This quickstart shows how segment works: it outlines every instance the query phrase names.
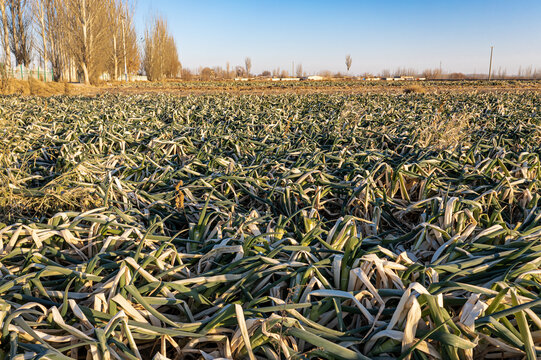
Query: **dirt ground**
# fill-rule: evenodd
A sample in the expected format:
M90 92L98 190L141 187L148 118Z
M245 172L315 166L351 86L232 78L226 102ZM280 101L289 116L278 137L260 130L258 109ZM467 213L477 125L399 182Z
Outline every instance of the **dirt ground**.
M267 95L290 94L334 94L338 93L349 94L378 93L430 92L533 92L541 92L541 81L521 84L514 83L493 85L485 85L480 82L468 84L457 83L456 85L447 83L441 84L424 84L420 83L410 84L406 83L398 85L372 85L368 86L363 84L344 86L336 85L308 86L299 85L279 87L257 82L252 85L238 86L225 86L219 85L215 87L199 86L195 83L177 87L173 84L131 87L133 86L106 85L99 88L98 93L131 94L162 93L184 95L204 95L228 93L234 95Z

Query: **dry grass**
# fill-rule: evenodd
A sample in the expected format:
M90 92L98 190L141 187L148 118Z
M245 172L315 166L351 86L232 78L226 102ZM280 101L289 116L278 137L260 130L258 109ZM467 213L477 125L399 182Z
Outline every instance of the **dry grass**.
M84 209L84 212L99 206L102 200L92 189L84 188L74 188L68 189L54 188L48 189L32 196L16 191L6 186L0 186L0 223L10 223L22 218L32 219L39 218L42 214L49 213L55 213L63 211L72 211Z
M428 120L426 126L420 126L419 129L420 135L417 143L423 147L429 147L435 150L440 151L456 147L463 138L464 133L470 124L470 117L466 116L460 116L444 117L437 115Z
M48 82L46 83L33 78L26 80L7 79L2 81L0 88L0 95L11 95L36 96L45 97L57 95L69 95L74 94L74 86L68 83L58 82Z

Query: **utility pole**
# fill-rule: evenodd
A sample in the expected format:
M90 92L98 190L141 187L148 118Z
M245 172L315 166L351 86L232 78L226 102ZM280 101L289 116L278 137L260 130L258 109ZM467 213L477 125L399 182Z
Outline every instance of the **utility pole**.
M489 65L489 69L488 80L491 80L492 70L492 64L493 54L493 50L494 46L491 46L490 59Z

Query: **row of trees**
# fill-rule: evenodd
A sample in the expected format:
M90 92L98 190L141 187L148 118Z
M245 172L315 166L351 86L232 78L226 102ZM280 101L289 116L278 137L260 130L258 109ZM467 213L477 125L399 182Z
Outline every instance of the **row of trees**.
M144 62L144 69L150 81L158 81L164 78L170 78L180 76L181 66L178 56L176 44L174 38L169 34L167 22L162 18L156 18L154 25L146 30L144 44L145 55Z
M18 65L29 66L33 59L39 58L43 67L52 69L54 81L72 81L73 76L80 77L88 84L97 80L102 74L107 73L112 78L117 79L122 75L140 73L142 66L152 80L180 75L180 64L174 39L168 34L167 25L163 20L158 18L145 34L144 55L140 52L134 21L134 11L128 0L0 0L0 31L4 64L7 69L13 68L12 60Z
M441 68L426 69L421 72L413 68L400 67L393 71L386 69L380 72L377 76L385 78L405 76L411 76L417 78L425 78L430 80L437 79L461 80L462 79L479 79L488 78L488 74L465 74L457 72L447 73ZM237 66L231 71L228 63L225 71L222 67L211 68L207 67L199 69L199 79L203 80L220 79L230 79L234 77L248 77L252 76L251 72L252 62L248 56L245 60L245 67ZM492 77L496 79L541 79L541 70L529 66L525 68L519 67L517 75L508 75L506 69L500 68L492 73ZM298 64L295 70L291 74L286 70L282 70L278 67L272 71L264 71L257 77L279 77L283 78L291 76L303 77L307 75L303 70L302 64ZM353 60L350 54L345 56L346 74L339 73L333 73L329 71L321 71L317 74L327 78L338 78L349 77L349 73ZM189 80L196 76L186 69L183 73L183 78ZM376 77L370 73L366 73L361 76L365 78Z
M247 75L246 67L241 65L233 67L227 64L225 68L220 66L212 67L200 67L194 71L186 68L182 69L181 79L186 81L195 80L209 81L212 80L230 80L236 78L248 77L265 78L285 78L294 76L299 77L304 77L308 75L304 70L302 64L297 65L294 72L279 68L271 70L265 70L256 74L251 73ZM393 70L384 70L378 73L362 73L359 78L374 78L372 77L387 78L405 76L411 76L415 78L424 78L428 80L451 80L474 79L488 79L488 74L466 74L458 72L446 72L438 68L428 69L421 71L409 68L400 68ZM541 79L541 70L532 68L531 70L528 68L515 75L508 75L505 69L499 69L492 74L492 79ZM335 72L324 70L316 73L324 78L333 79L355 78L358 76L347 73Z
M239 65L232 69L229 63L227 63L226 68L218 67L211 68L209 67L203 67L199 68L198 73L199 74L198 78L204 81L216 79L231 79L237 77L250 77L254 76L251 72L252 66L252 61L250 57L246 57L244 61L244 67ZM285 69L276 68L271 71L266 70L257 76L261 77L270 77L285 78L290 76L303 77L307 76L307 74L304 70L302 64L297 64L297 65L291 74ZM187 69L182 71L182 79L187 80L192 80L195 76L192 72ZM352 59L351 55L346 55L345 62L348 73L352 64ZM331 73L328 77L332 77Z
M427 69L420 71L410 68L398 68L394 71L384 70L377 75L380 77L393 77L406 76L421 77L430 80L452 80L475 79L488 79L488 73L478 73L466 74L459 72L447 72L440 68ZM500 67L496 70L493 70L491 77L494 79L541 79L541 71L530 66L531 67L524 68L520 67L517 74L508 74L506 69ZM364 77L370 77L370 74L365 74Z
M450 73L444 72L442 68L426 69L421 71L411 68L400 67L393 71L387 69L380 72L377 77L391 78L389 77L411 76L417 78L425 78L430 80L439 79L459 80L464 79L479 79L488 78L488 74L465 74L457 72ZM245 67L237 66L232 73L229 69L229 62L227 65L227 71L224 72L222 68L201 68L199 72L199 78L203 80L218 79L226 79L234 77L250 77L252 64L251 58L247 57L245 60ZM519 67L518 75L508 75L506 69L500 68L492 73L492 77L496 79L541 79L541 70L530 66L525 68ZM287 70L282 70L278 67L272 71L263 71L258 77L280 77L282 78L292 76L302 77L307 75L303 70L302 64L298 64L295 71L290 74ZM347 74L337 73L333 73L329 71L322 71L318 74L327 78L338 78L349 77L349 73L353 60L350 54L345 56L345 62ZM371 73L366 73L361 76L367 78L374 77ZM188 75L191 79L194 75L188 72L187 77Z

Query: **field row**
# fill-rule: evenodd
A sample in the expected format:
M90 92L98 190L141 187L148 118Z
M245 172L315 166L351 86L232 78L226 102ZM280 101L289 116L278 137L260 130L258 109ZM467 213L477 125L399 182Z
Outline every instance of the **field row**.
M169 358L299 358L360 359L383 357L405 357L443 359L541 356L541 260L541 212L539 205L541 178L541 96L537 94L461 94L218 96L178 97L167 95L30 98L0 98L0 308L2 331L0 354L82 358L150 358L159 353Z
M221 89L226 90L241 89L256 89L260 88L267 89L289 89L304 88L331 89L335 88L340 89L365 88L369 89L382 87L387 89L409 87L407 86L418 85L432 88L449 88L458 89L462 88L483 90L488 87L493 88L538 88L541 82L534 80L494 80L490 81L486 80L464 80L450 81L446 80L430 81L386 81L338 80L308 81L278 81L262 80L240 81L181 81L143 82L119 83L110 84L114 87L147 89L156 88L165 88L185 90L186 89Z

